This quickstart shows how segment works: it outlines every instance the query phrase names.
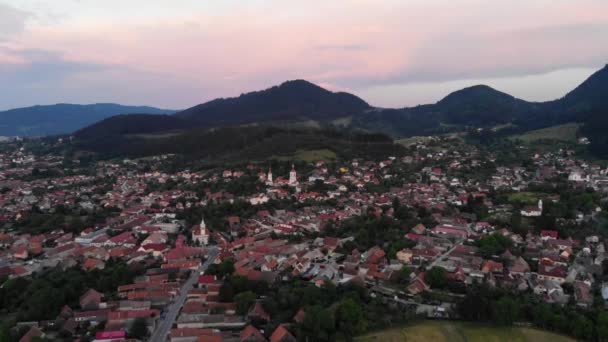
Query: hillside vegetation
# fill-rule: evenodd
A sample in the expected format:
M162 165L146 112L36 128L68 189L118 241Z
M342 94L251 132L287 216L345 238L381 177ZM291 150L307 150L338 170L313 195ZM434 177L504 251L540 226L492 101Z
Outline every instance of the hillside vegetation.
M449 321L426 321L400 328L394 328L366 335L356 339L360 342L425 342L429 341L440 342L534 342L574 342L575 340L565 336L531 328L503 327L480 324L455 322Z
M529 143L542 140L553 140L560 141L569 142L573 143L577 141L577 133L581 124L573 123L566 124L530 131L523 134L513 136L511 139L520 140L526 143Z
M180 133L170 134L160 133L156 136L126 135L116 134L107 136L103 139L80 139L75 143L78 148L96 152L106 157L126 155L136 157L163 154L181 154L209 160L263 160L271 158L284 158L305 160L326 159L333 159L337 156L345 158L364 157L372 159L385 158L390 155L400 156L404 153L405 147L393 143L392 139L384 135L349 132L342 132L326 129L301 129L295 130L266 126L253 126L249 127L232 127L216 129L194 129Z

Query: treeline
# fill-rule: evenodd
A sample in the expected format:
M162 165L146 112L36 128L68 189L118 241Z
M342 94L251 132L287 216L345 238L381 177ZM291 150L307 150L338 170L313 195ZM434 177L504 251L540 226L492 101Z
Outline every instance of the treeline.
M128 155L137 157L164 154L183 154L192 157L213 160L262 160L274 157L293 156L297 151L328 149L347 159L357 157L373 159L384 158L390 155L403 155L405 150L402 146L394 144L390 138L382 134L369 134L358 132L342 132L330 129L287 129L268 126L264 127L232 127L209 130L199 128L180 133L161 135L153 137L140 137L118 134L109 136L90 134L78 136L77 147L98 152L107 157L112 157Z
M79 307L79 298L87 289L91 288L106 294L106 298L111 299L111 295L116 291L117 286L131 283L137 275L143 274L144 268L136 264L128 266L125 262L109 260L103 270L97 269L87 272L78 267L74 267L66 270L56 268L36 274L31 278L22 277L6 280L0 288L0 317L9 314L14 315L16 321L35 321L53 319L57 316L63 306L67 305L74 309Z
M591 341L608 341L608 314L603 309L603 300L600 296L596 296L592 307L589 311L578 308L572 302L565 306L553 305L546 303L532 293L524 294L516 294L503 289L494 288L484 285L469 287L465 297L457 306L458 313L464 320L479 322L485 322L509 326L518 323L531 323L536 327L576 337L580 340Z

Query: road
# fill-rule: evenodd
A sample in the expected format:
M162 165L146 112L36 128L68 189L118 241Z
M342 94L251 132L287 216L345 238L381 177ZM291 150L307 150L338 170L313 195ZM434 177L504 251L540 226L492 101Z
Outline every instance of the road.
M427 270L429 270L431 269L439 263L441 262L451 253L459 246L464 242L464 240L460 240L454 244L454 246L437 258L430 264L427 266Z
M207 260L201 265L197 271L193 271L180 290L179 295L175 297L172 303L166 307L164 320L160 320L159 324L149 339L150 342L164 342L168 340L168 335L172 327L176 320L178 315L186 300L188 292L192 289L194 284L198 281L199 274L203 273L217 256L220 251L215 247L209 247L208 249Z

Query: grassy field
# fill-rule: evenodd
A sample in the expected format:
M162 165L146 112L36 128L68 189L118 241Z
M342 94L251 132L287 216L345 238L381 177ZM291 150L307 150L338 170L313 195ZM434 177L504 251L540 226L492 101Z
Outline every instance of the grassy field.
M404 327L396 328L369 334L355 339L360 342L370 342L374 341L391 342L425 342L429 341L446 342L500 342L504 341L525 342L573 342L575 339L545 331L530 328L508 327L499 327L480 324L446 321L425 321L417 324Z
M282 160L301 160L307 162L313 162L317 161L322 160L326 161L335 160L337 157L336 153L328 149L322 149L318 150L304 150L298 151L292 156L280 156L271 158L271 159Z
M352 123L352 116L347 116L349 117L344 117L333 120L332 123L333 125L338 126L347 127L351 125Z
M537 204L539 200L546 196L547 195L543 193L529 192L516 192L518 193L513 193L508 195L508 200L511 202L515 202L528 204L532 205L533 204Z
M568 142L572 143L576 142L576 134L579 128L579 124L573 123L568 124L560 125L537 130L532 131L519 135L513 136L512 139L520 140L526 143L530 143L535 142L541 140L552 140Z
M416 136L407 138L400 139L395 141L395 143L400 144L406 147L420 143L426 143L430 141L432 137L420 136Z

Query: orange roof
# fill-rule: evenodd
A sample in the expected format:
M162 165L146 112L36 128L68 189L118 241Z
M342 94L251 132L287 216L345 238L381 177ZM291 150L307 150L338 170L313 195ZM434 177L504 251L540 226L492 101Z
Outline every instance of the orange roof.
M273 333L270 338L270 342L278 342L283 341L286 337L290 337L295 340L295 339L291 333L287 330L283 324L282 324L277 327Z
M258 329L251 325L248 325L245 329L240 332L240 338L242 341L244 340L251 339L253 336L257 339L265 340L265 338Z

